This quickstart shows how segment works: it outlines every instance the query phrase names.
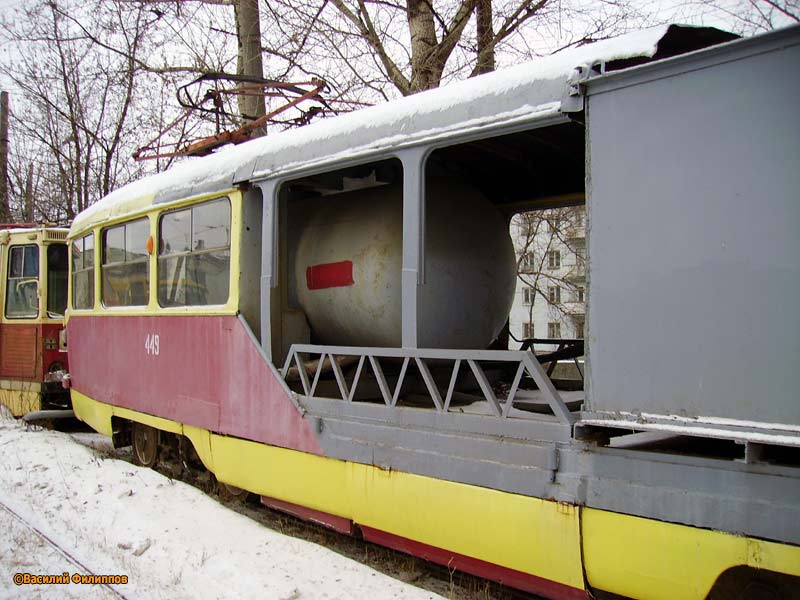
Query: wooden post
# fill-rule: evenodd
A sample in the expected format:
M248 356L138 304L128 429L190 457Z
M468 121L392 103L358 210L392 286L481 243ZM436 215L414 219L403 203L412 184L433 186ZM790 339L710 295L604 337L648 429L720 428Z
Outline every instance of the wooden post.
M8 92L2 91L0 94L0 223L7 223L11 222L9 206L8 165L9 143L8 130L9 116L8 118L9 104L9 99Z

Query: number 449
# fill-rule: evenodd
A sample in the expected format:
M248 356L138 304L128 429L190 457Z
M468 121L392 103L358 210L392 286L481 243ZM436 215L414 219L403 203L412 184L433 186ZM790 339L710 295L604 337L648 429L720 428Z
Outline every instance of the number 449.
M147 334L145 342L145 350L148 355L159 355L159 334Z

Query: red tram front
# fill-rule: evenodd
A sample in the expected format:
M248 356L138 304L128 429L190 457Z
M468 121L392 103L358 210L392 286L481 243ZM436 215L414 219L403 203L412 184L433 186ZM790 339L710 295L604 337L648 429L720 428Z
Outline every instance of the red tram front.
M68 253L66 242L67 229L41 226L8 225L0 227L0 399L0 403L8 408L15 417L46 409L66 409L70 407L69 392L63 388L60 375L67 370L67 355L63 335L65 310L67 301Z

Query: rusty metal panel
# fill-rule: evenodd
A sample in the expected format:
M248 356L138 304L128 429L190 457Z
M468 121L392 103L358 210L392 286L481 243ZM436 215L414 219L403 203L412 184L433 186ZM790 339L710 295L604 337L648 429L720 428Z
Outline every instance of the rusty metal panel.
M10 324L6 323L1 325L2 329L0 336L0 377L15 379L35 379L41 370L39 352L39 325Z

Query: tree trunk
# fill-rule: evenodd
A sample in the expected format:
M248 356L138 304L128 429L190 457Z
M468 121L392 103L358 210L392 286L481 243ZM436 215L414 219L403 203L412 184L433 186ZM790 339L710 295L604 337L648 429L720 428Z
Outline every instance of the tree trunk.
M441 74L434 63L433 54L438 45L436 34L434 18L430 3L426 0L407 0L407 15L411 41L411 62L412 66L411 93L437 87L438 87Z
M473 75L487 73L495 70L495 52L494 35L492 19L493 15L492 10L492 0L478 0L476 7L477 49L477 58L476 65L473 71Z
M258 0L238 0L235 5L236 26L238 43L237 74L258 78L263 78L263 65L261 49L261 39L260 18L258 6ZM239 113L248 121L266 114L265 100L260 86L251 84L243 84L240 88L241 94L238 99Z
M34 205L33 190L34 168L34 163L29 163L25 182L24 197L24 204L23 211L24 209L23 221L29 223L34 222Z
M3 91L0 95L0 223L9 223L11 219L9 206L8 169L9 140L8 129L9 118L8 114L9 108L9 97L8 92Z

